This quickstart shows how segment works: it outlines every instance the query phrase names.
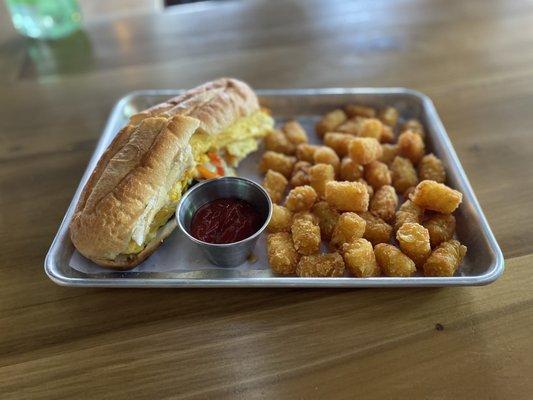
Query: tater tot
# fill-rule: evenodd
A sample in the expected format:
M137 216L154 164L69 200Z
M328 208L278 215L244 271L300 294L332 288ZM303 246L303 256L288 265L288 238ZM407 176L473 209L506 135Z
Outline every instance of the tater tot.
M279 130L273 129L264 137L265 149L289 155L293 155L296 149L295 145L289 141L285 134Z
M352 211L356 212L361 211L368 211L369 195L365 185L359 182L350 182L342 181L344 182L331 181L326 183L325 196L326 201L334 208L341 211Z
M299 261L299 256L295 249L291 235L286 232L280 232L267 235L267 251L268 261L273 272L280 275L290 275L295 273L298 261Z
M376 245L374 249L375 256L378 264L385 275L391 277L410 277L416 273L416 267L414 262L397 248L389 244L381 243Z
M364 165L378 159L382 154L382 148L379 142L374 138L364 137L358 137L349 143L349 154L351 159L357 163Z
M319 225L307 218L296 218L293 222L291 228L292 239L296 250L299 254L306 255L314 254L318 252L320 248L321 238Z
M376 111L375 109L371 107L352 104L349 104L345 106L345 111L347 115L351 118L359 116L361 117L370 118L374 118L376 115Z
M311 186L313 187L320 198L325 198L325 187L327 183L335 179L335 172L333 166L328 164L316 164L309 169L309 181Z
M382 122L393 128L396 126L399 117L399 113L396 108L392 107L387 107L381 111L379 117Z
M394 221L395 217L396 209L398 205L398 197L393 187L389 185L385 185L375 192L370 202L369 210L375 215L381 218L389 223Z
M304 219L309 221L316 225L320 224L319 223L319 219L316 215L311 212L307 211L299 211L301 212L294 213L292 218L292 222L293 222L300 219Z
M416 187L414 186L412 186L404 191L402 195L403 195L403 197L408 199L409 198L411 194L413 194Z
M392 143L394 140L394 133L391 127L387 126L389 125L382 124L382 130L380 138L380 142L383 143Z
M344 157L341 162L339 174L341 180L346 181L355 181L363 177L364 170L362 165L358 164L348 157Z
M356 181L363 184L364 184L367 189L367 191L369 195L369 200L372 199L372 198L374 194L374 190L372 186L363 178L361 178Z
M343 245L342 250L345 266L353 276L361 278L370 277L377 277L382 273L377 263L372 245L369 241L363 238L359 238Z
M373 118L366 118L359 121L358 136L374 138L380 142L383 131L383 123L379 119Z
M359 120L360 116L356 118L348 120L336 128L335 131L339 133L343 133L348 134L353 136L357 136L360 128Z
M345 157L348 153L348 148L349 144L354 138L353 136L345 133L327 132L324 137L324 144L330 147L336 152L339 157Z
M382 149L382 153L381 157L379 157L378 161L380 161L388 165L390 165L398 154L398 146L395 144L390 144L386 143L381 145Z
M392 227L388 224L382 219L374 215L370 212L360 212L359 215L364 219L366 223L365 230L363 237L368 240L374 245L381 243L388 243L390 240L392 231Z
M399 155L408 159L415 165L421 160L425 153L425 146L423 141L420 135L410 130L407 130L400 134L398 141L398 151Z
M418 179L416 171L411 161L408 159L398 156L394 158L394 160L390 166L392 182L392 186L395 188L398 193L402 194L409 188L418 184Z
M467 251L466 247L456 240L451 240L442 243L433 251L426 261L423 266L424 276L444 277L450 277L454 275Z
M266 174L264 179L262 185L265 189L271 198L272 202L276 204L280 202L283 197L285 190L287 186L288 182L284 175L278 172L269 169Z
M299 122L295 120L289 120L282 126L282 130L285 134L287 138L292 144L296 146L300 144L308 142L308 138L307 134L305 130Z
M309 174L309 169L311 168L312 164L308 162L304 161L299 161L295 163L290 181L291 186L294 187L306 185L310 185Z
M290 178L293 168L293 167L296 162L296 157L288 156L284 154L272 151L266 151L263 155L259 167L261 172L266 173L270 169L280 173L286 177L286 178Z
M396 214L395 226L395 230L397 230L405 223L421 223L422 218L424 214L424 210L419 206L415 204L410 200L406 200L400 207Z
M316 203L312 208L312 212L319 220L319 225L322 239L328 241L330 240L333 233L334 228L340 216L340 214L334 209L325 201L321 201Z
M372 161L372 162L364 166L364 177L367 182L376 190L385 185L391 185L391 175L389 170L386 164L379 161Z
M418 174L420 180L431 180L435 181L439 183L445 183L446 178L446 174L444 166L441 160L431 153L432 154L425 155L421 160L418 167Z
M402 127L401 131L411 130L415 132L419 133L423 140L425 137L425 132L423 126L419 120L415 119L411 119L407 121L406 121Z
M456 210L459 205L462 201L462 194L458 191L452 189L446 185L429 180L424 180L417 185L414 192L410 198L414 203L425 209L436 211L445 214L449 214Z
M292 224L293 213L285 207L273 204L272 212L272 216L267 227L268 231L273 233L278 232L289 232Z
M414 261L417 267L421 267L428 257L431 252L430 239L428 230L418 223L404 223L397 231L396 235L401 251Z
M441 244L441 243L452 239L455 232L456 220L454 216L450 214L435 214L421 224L428 230L430 238L431 246L434 248Z
M305 161L311 163L315 162L314 161L314 154L316 150L319 146L317 145L313 145L305 143L304 143L297 145L296 152L296 157L301 161Z
M335 173L338 173L340 166L340 161L339 157L331 147L325 146L319 146L314 153L313 158L314 163L317 164L321 163L326 164L333 166Z
M285 202L285 206L292 212L306 211L311 209L317 198L317 192L310 186L306 185L296 187L290 190Z
M336 109L328 113L316 124L315 129L319 137L323 137L325 133L333 131L340 125L347 120L347 116L344 111L340 109Z
M343 276L345 268L344 260L340 254L336 252L335 253L310 255L301 257L300 261L297 266L296 271L297 276L302 277L339 277Z
M357 214L352 212L346 212L341 214L334 228L331 240L331 244L337 247L341 247L343 243L348 243L355 239L362 238L365 231L366 221Z

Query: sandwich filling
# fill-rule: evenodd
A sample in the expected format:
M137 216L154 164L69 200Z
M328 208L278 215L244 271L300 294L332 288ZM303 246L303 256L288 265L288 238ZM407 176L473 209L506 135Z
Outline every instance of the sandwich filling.
M213 136L200 129L193 134L188 145L181 151L176 158L175 166L169 174L169 184L162 187L158 193L151 198L132 231L131 239L124 254L132 256L142 251L148 242L154 239L158 230L167 223L174 214L177 205L193 179L209 179L227 175L234 175L234 168L249 154L257 150L258 146L258 140L266 135L273 126L274 122L271 116L264 110L260 110L239 119L221 133Z

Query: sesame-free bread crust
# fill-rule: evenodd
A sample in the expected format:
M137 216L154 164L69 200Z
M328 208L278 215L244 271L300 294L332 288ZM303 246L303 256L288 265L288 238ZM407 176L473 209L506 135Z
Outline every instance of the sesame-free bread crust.
M176 228L176 221L172 218L158 230L154 238L137 254L124 254L130 242L133 230L150 202L165 195L178 179L176 165L182 160L183 152L187 151L189 140L198 128L212 136L221 132L239 118L246 116L259 109L257 98L249 86L235 79L223 78L205 84L158 105L132 116L128 124L120 131L101 157L82 192L70 225L71 240L81 254L104 267L122 270L133 268L155 251L166 237Z

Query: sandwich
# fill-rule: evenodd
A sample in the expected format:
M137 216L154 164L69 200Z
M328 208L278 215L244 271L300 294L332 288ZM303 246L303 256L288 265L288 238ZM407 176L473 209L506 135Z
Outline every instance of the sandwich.
M274 122L268 111L260 106L256 95L246 83L230 78L222 78L199 86L165 102L131 116L128 122L117 134L96 165L81 194L69 227L72 243L82 255L103 267L121 270L133 268L150 256L178 225L172 216L182 196L194 179L207 179L234 174L234 169L243 158L258 148L258 141L272 129Z

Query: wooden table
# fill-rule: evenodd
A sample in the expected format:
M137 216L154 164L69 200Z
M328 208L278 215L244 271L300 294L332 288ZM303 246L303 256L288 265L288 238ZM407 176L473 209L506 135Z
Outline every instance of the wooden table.
M71 399L75 398L152 399L260 399L407 398L530 399L533 391L533 269L533 203L533 4L522 1L401 1L333 2L316 0L281 2L231 2L212 7L177 8L158 15L134 15L126 18L86 21L86 31L57 44L28 43L14 33L2 11L0 23L0 399ZM187 88L224 74L239 77L259 88L354 86L406 86L426 92L434 101L505 255L507 271L496 283L486 287L438 289L344 290L129 290L64 288L55 285L44 276L43 259L76 187L114 101L128 91L144 88Z

